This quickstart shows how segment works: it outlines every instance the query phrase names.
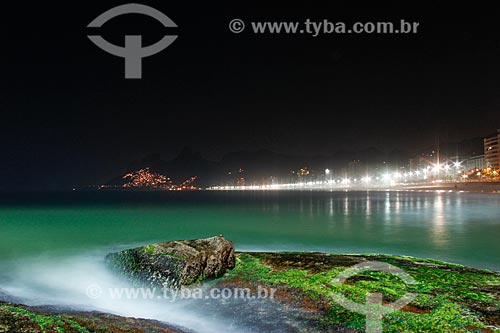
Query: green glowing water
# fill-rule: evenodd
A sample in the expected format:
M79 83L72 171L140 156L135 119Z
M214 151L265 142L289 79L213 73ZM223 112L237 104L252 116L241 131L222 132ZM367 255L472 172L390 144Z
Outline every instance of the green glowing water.
M90 251L106 252L140 244L176 239L190 239L222 234L235 242L237 250L286 250L295 251L314 250L339 253L386 253L439 259L479 267L500 270L500 196L492 195L457 193L375 192L209 192L185 193L145 192L74 192L53 194L0 195L0 262L16 260L36 255L54 255L77 254Z

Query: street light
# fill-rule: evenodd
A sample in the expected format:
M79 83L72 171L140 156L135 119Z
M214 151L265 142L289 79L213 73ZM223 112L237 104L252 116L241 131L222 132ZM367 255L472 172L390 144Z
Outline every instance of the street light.
M329 176L331 172L330 169L326 168L325 171L325 179L330 185L331 181L331 176Z

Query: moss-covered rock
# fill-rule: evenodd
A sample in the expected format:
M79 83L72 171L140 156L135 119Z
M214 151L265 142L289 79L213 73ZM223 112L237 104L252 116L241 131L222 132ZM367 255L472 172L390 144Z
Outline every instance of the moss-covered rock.
M93 312L69 313L60 313L54 314L54 312L46 310L42 307L32 308L22 305L0 302L0 332L3 333L74 333L148 333L152 332L161 333L181 333L189 331L181 328L174 327L158 321L123 317L108 314Z
M174 241L152 244L107 255L106 260L111 267L137 284L163 288L163 287L176 288L206 279L220 277L229 269L233 268L235 264L234 246L232 242L227 241L222 235L205 239Z
M390 303L402 297L405 293L410 292L418 295L409 305L384 317L384 332L500 332L500 274L495 272L480 270L433 260L429 260L406 257L375 255L335 255L316 253L238 253L236 267L226 275L221 283L232 284L277 287L276 295L284 302L302 306L316 313L322 324L322 330L343 326L356 331L363 331L365 327L365 317L344 308L334 301L333 295L339 293L360 304L364 304L369 293L378 292L383 294L383 303ZM380 272L363 272L348 279L346 283L339 285L331 282L335 277L347 268L366 261L376 261L388 263L402 269L416 280L416 284L407 285L399 278L391 274Z
M251 291L246 299L200 299L199 304L190 303L194 307L205 310L217 307L218 313L238 316L235 323L251 331L258 330L265 332L342 332L349 333L365 331L365 316L347 310L334 301L333 294L341 294L358 304L365 304L367 294L378 292L383 295L383 303L395 302L408 292L418 295L411 303L383 318L383 331L392 333L429 332L443 333L480 332L500 332L500 273L432 260L398 256L372 255L340 255L317 253L236 253L236 266L220 278L206 283L204 288L237 288ZM121 317L99 313L55 313L10 303L0 303L0 332L180 332L184 330L153 321ZM144 265L138 258L148 257L160 261L159 257L169 257L174 268L180 262L186 261L185 255L197 253L197 249L186 249L187 244L207 249L206 245L188 242L156 244L114 254L122 257L121 267L126 270ZM413 277L416 283L407 285L397 276L382 272L367 271L356 274L339 285L331 281L346 269L367 261L384 262L398 267ZM273 298L255 298L261 287L272 291ZM231 245L226 263L230 268L234 263L235 255ZM220 276L224 270L212 269L214 276Z

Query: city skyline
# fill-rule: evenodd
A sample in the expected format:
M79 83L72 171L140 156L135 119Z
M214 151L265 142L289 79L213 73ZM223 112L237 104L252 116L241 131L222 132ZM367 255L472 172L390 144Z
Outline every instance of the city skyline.
M332 155L322 156L292 156L264 150L235 152L218 161L207 160L200 153L185 147L179 155L171 160L162 159L159 154L150 155L129 165L124 175L118 176L99 184L92 184L89 188L150 188L175 190L182 189L198 190L205 188L230 189L265 189L269 186L274 189L313 188L333 188L352 187L360 189L368 189L374 186L378 187L423 184L431 182L469 182L498 180L499 172L499 153L500 129L496 133L481 139L465 140L459 143L438 145L416 154L396 153L387 154L374 148L356 152L338 152ZM190 179L194 186L186 187L174 185L173 180L179 182ZM134 183L123 180L138 174Z

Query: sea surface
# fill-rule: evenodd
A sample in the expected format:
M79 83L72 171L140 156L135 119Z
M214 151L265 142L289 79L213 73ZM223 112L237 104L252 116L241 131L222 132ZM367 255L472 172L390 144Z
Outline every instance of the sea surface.
M107 253L158 241L202 238L221 234L235 243L236 251L318 251L336 253L378 253L404 255L437 259L482 268L500 271L500 195L460 193L414 192L322 192L317 191L221 192L214 191L192 192L73 191L63 193L0 194L0 292L19 298L30 304L54 304L96 309L123 315L158 319L173 322L204 332L218 332L221 319L202 312L193 315L185 304L167 305L151 300L115 301L104 295L98 299L88 298L88 287L97 285L103 290L121 283L104 265L103 258ZM224 325L224 331L245 332L236 319Z

